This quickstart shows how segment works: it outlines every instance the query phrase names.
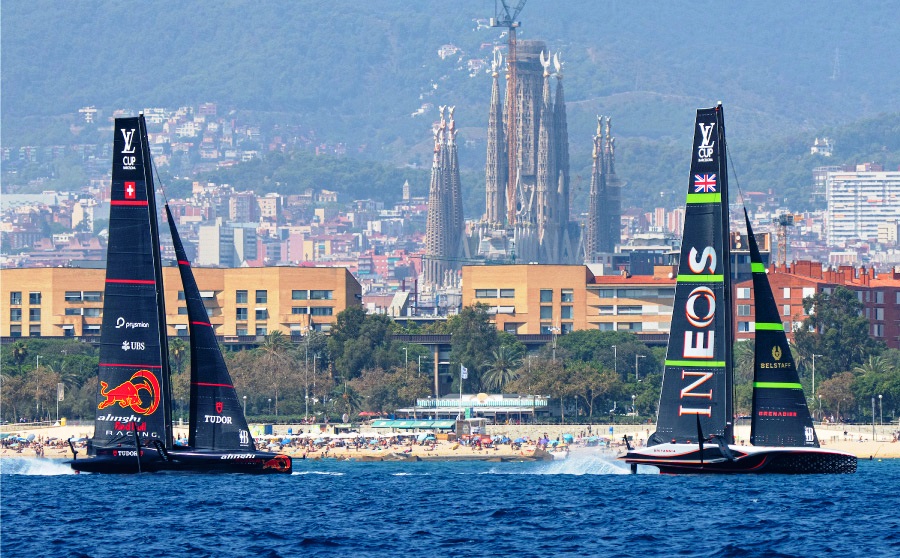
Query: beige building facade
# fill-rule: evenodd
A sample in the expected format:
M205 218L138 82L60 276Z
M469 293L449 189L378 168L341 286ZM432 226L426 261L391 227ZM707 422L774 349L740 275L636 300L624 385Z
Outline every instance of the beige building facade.
M216 334L228 342L279 331L285 334L302 335L310 330L329 331L338 314L349 306L361 304L361 286L346 268L321 268L270 267L266 268L192 268ZM53 268L28 268L0 270L0 301L2 305L0 316L0 337L77 337L99 335L102 318L105 269ZM188 317L178 269L166 266L163 271L168 332L170 336L187 335Z

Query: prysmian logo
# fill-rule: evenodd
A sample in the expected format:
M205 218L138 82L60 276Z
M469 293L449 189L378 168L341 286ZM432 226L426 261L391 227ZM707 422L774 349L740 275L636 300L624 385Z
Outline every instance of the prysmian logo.
M116 323L116 328L118 329L123 327L127 329L140 328L149 328L149 322L128 322L122 317L118 317Z

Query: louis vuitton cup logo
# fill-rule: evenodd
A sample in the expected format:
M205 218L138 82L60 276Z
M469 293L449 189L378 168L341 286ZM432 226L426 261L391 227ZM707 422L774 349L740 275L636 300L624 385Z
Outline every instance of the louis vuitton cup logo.
M135 170L136 163L135 148L133 142L136 129L122 129L121 131L123 136L124 144L123 148L121 152L123 155L122 160L123 168L127 170Z
M698 123L701 134L701 141L697 151L698 162L711 162L713 159L715 145L715 141L713 141L713 134L715 126L715 122L705 124L707 123Z

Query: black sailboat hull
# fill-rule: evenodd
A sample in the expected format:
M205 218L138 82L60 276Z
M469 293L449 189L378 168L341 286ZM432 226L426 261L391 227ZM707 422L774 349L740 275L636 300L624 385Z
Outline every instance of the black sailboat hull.
M728 445L730 455L726 456L720 448L714 445L704 447L702 451L697 444L663 444L631 450L621 459L633 466L646 465L657 467L664 474L843 474L856 473L858 459L853 454L819 448L789 447L761 447Z
M147 447L142 447L139 461L137 455L137 450L133 448L111 448L97 449L97 456L69 461L70 466L76 471L89 473L126 474L167 472L267 474L274 473L292 473L292 460L290 456L268 452L252 451L247 452L180 449L168 451Z

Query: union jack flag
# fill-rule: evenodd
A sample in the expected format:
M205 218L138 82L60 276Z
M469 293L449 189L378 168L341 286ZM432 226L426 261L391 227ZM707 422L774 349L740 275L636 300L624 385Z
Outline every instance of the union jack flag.
M703 192L705 193L716 192L716 174L694 174L694 183L695 193Z

